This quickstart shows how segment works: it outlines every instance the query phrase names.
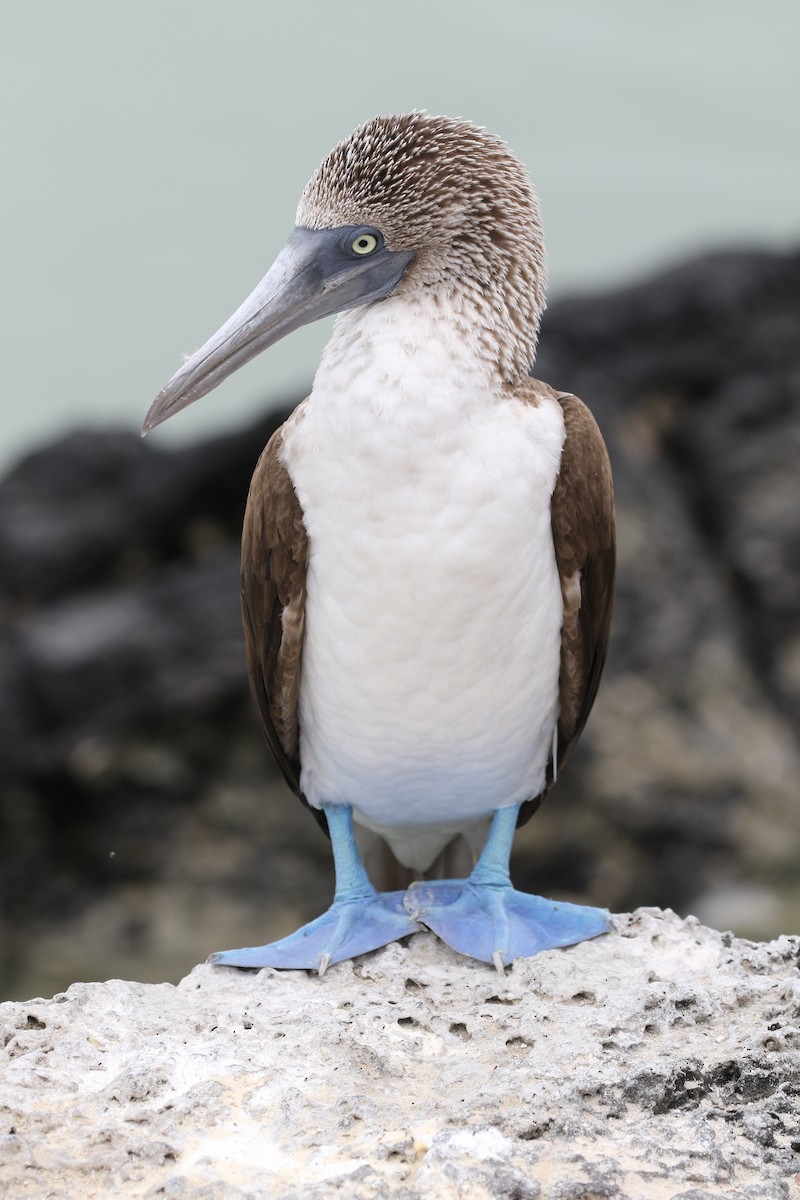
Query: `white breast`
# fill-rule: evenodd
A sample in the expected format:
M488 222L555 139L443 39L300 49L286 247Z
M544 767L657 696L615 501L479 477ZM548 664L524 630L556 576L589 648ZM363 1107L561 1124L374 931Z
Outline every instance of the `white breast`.
M318 372L311 396L285 434L284 460L296 488L311 543L300 705L301 784L311 804L352 803L357 820L384 833L417 868L451 835L453 822L466 824L540 792L556 724L562 602L550 527L550 504L565 434L560 405L549 397L535 407L504 396L474 352L432 308L414 307L398 299L341 317ZM415 850L404 849L401 827L451 825L442 838L405 837Z

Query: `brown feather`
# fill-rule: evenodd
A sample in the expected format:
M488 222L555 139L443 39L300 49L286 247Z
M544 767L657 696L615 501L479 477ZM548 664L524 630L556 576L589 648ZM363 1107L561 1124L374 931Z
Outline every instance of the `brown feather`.
M536 810L567 760L582 731L594 702L605 660L613 606L615 570L615 528L613 486L610 463L603 438L589 409L574 395L556 392L541 381L531 380L522 398L535 404L543 393L556 398L563 409L566 433L559 470L551 502L551 525L564 606L559 686L560 704L556 768L551 762L548 783L543 792L521 806L519 824L525 823Z
M246 654L251 693L264 734L291 789L305 802L300 785L298 705L304 628L308 539L294 486L280 456L285 426L302 417L302 406L273 435L259 459L250 486L243 525L241 576L241 592ZM323 813L312 810L324 829L326 825Z

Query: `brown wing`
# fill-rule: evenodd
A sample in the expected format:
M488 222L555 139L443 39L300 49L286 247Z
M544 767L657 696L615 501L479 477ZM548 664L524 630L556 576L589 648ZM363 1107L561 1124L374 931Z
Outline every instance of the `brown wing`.
M610 465L604 441L589 409L575 396L556 392L535 380L530 381L539 396L544 392L558 399L564 415L566 434L558 475L551 502L551 524L564 605L561 652L557 771L561 770L583 730L596 695L605 660L613 605L615 569L615 529L613 487ZM529 819L556 778L552 768L545 793L523 805L519 822Z
M245 512L242 541L241 592L247 662L251 692L264 734L288 783L301 799L298 739L298 704L305 610L308 541L302 511L290 477L280 458L284 425L275 432L260 457L252 479Z

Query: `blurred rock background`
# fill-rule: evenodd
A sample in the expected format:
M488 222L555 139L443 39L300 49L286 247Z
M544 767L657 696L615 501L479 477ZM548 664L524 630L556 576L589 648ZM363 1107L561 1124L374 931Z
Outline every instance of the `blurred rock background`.
M120 975L145 980L176 979L212 950L277 937L325 908L333 886L328 844L277 776L251 711L245 676L238 601L238 539L247 483L277 415L242 432L171 450L121 430L78 431L26 457L0 485L0 784L0 970L6 995L48 994L75 979ZM800 254L742 252L701 258L621 291L553 304L546 319L536 373L590 401L610 446L617 488L620 558L616 619L605 681L582 742L551 798L518 837L513 869L520 887L625 910L640 904L669 906L746 935L765 937L800 926L800 616L800 495Z

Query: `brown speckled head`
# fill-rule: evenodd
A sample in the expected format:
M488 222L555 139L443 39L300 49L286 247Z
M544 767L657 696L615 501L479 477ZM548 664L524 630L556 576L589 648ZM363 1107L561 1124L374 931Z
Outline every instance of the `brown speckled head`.
M410 295L417 288L430 289L456 312L480 325L482 338L505 382L513 383L528 372L534 358L539 324L544 306L546 273L540 217L534 190L525 168L504 143L481 128L461 120L415 112L398 116L376 117L358 128L325 158L303 192L297 212L298 226L315 229L364 224L380 229L390 250L416 249L415 257L396 293Z

